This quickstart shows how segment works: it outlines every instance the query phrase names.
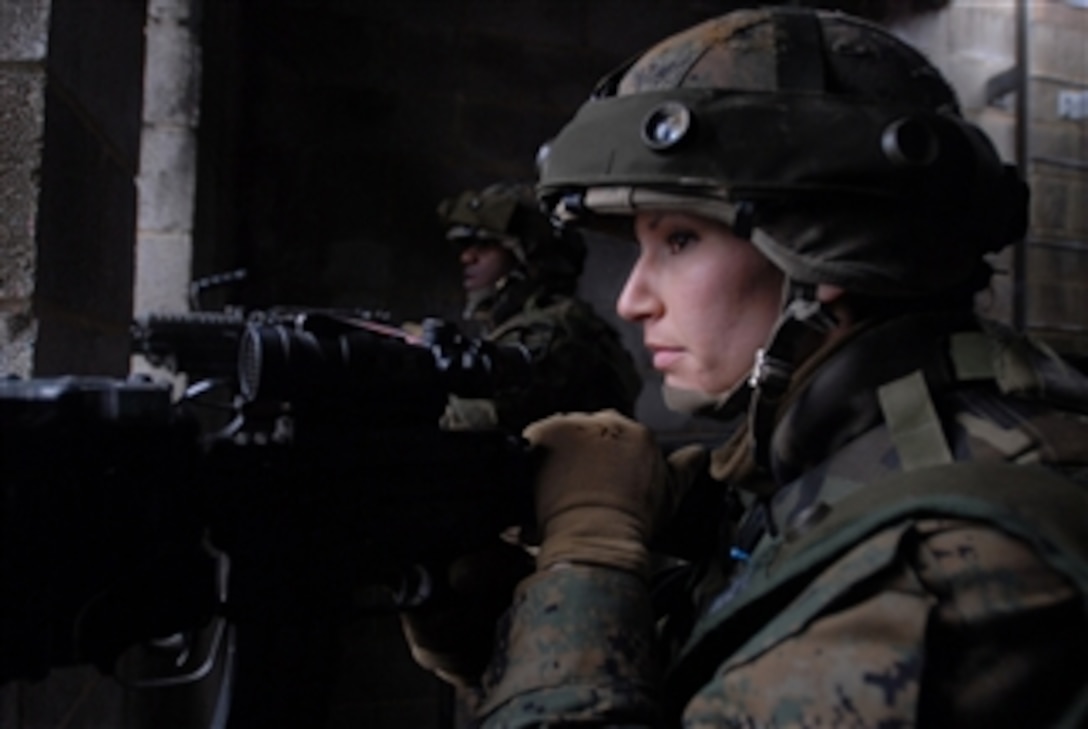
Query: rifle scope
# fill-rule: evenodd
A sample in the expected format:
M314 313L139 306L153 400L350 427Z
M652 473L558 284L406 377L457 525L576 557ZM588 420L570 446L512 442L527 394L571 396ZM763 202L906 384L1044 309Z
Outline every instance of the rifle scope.
M248 401L268 400L297 401L317 396L358 397L390 397L400 393L434 392L444 401L449 394L465 397L484 397L527 386L530 377L529 354L523 347L503 345L462 336L455 326L437 319L424 320L421 338L398 337L312 315L291 324L248 323L239 345L238 376L240 393Z

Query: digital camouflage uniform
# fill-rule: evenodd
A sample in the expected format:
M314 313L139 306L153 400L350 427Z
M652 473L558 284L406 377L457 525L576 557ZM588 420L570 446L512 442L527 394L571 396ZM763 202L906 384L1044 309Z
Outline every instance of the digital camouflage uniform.
M684 589L658 587L664 616L651 613L647 584L620 572L575 568L536 575L521 587L510 631L532 633L539 652L499 658L486 680L503 691L487 696L485 727L529 727L602 722L628 726L742 727L1052 727L1068 711L1070 727L1088 720L1088 623L1085 618L1088 589L1088 418L1050 404L1042 397L1063 398L1088 412L1088 381L1016 339L1003 344L977 331L952 333L936 323L903 320L861 333L830 358L794 396L775 435L783 486L751 464L740 434L715 453L703 488L720 494L720 522L732 525L724 537L711 530L701 538L711 558L662 575ZM843 377L865 379L869 387L847 400L839 397ZM736 497L750 505L734 523L726 506Z
M1027 190L977 129L961 118L952 90L922 56L885 31L848 16L794 8L737 11L673 36L607 78L546 150L538 191L556 214L591 226L607 216L676 208L724 221L785 273L788 283L781 318L744 387L711 405L722 413L748 411L746 424L706 460L688 459L694 481L657 548L671 556L649 582L635 573L574 563L536 573L520 584L481 692L477 714L482 727L951 727L1088 727L1088 379L1040 346L974 317L968 299L990 278L984 257L1022 237L1026 224ZM833 283L855 297L861 315L842 339L833 340L814 287Z
M555 230L538 206L530 186L500 183L478 192L470 190L440 206L440 217L451 230L460 229L466 237L488 233L512 249L517 262L513 271L493 289L471 301L465 315L481 327L483 336L500 344L524 346L532 358L532 386L494 399L452 398L442 423L451 430L499 426L518 433L529 423L555 412L590 411L611 408L632 415L642 382L630 353L624 347L616 330L574 293L586 253L579 233Z

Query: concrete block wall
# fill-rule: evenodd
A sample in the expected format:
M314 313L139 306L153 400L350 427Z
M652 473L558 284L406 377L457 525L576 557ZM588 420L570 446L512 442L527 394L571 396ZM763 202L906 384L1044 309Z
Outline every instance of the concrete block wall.
M32 312L32 299L35 289L34 278L37 268L36 233L37 226L38 190L44 122L47 42L50 2L46 0L10 0L0 4L0 202L0 317L0 374L30 375L33 365L33 350L37 335L37 325Z

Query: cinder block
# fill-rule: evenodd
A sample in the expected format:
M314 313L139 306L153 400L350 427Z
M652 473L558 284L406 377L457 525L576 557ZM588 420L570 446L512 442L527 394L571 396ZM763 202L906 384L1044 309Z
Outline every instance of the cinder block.
M188 284L191 274L192 251L191 240L189 234L166 234L140 233L137 242L135 288L132 313L137 316L150 313L179 312L188 310Z
M197 19L194 5L198 6L202 0L147 0L147 8L148 20L181 25L195 23Z
M0 4L0 61L27 62L37 62L45 59L48 46L48 28L51 0L3 0Z
M142 141L141 168L137 182L139 191L139 225L141 229L159 232L191 231L193 225L194 195L196 179L196 138L192 131L185 128L157 126L145 128Z
M39 196L38 184L44 119L44 73L37 69L0 69L0 300L15 300L28 299L34 291L34 276L37 264L35 235ZM5 343L0 336L0 346Z
M45 73L40 67L26 66L22 67L0 67L0 175L13 168L34 169L40 164L40 150L44 124L45 102Z
M149 20L146 34L147 58L144 82L143 124L168 124L195 128L198 121L199 106L200 60L199 48L193 36L194 30L191 26L178 23L176 19L154 17Z
M0 376L15 375L22 377L28 377L32 374L34 346L37 338L37 322L29 311L29 301L24 309L12 311L0 311ZM0 693L0 707L4 705L3 695ZM0 718L4 712L0 708Z
M35 244L32 236L24 233L20 228L28 228L35 210L32 204L25 204L18 210L12 211L12 216L8 220L0 219L0 303L30 299L35 288L34 277L37 264ZM0 196L4 193L3 179L0 177ZM0 337L0 347L5 342Z

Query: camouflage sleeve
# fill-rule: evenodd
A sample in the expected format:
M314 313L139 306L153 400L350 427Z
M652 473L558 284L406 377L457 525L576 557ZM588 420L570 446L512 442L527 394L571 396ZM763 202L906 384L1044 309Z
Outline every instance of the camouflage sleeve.
M1081 598L1065 578L1045 564L1027 545L994 528L956 520L927 520L907 530L888 530L862 543L821 574L798 599L822 592L836 595L817 616L799 623L784 639L760 648L749 660L734 663L724 660L715 677L687 702L683 726L803 727L816 726L944 726L961 728L1051 726L1088 683L1088 665L1083 659L1088 642ZM899 552L899 560L855 584L843 578L857 564L889 551Z
M657 725L658 670L653 659L654 626L648 588L640 578L618 571L593 567L571 566L537 573L520 584L507 622L501 631L496 656L484 678L484 699L478 710L481 729L527 729L535 727L574 726L648 727Z

